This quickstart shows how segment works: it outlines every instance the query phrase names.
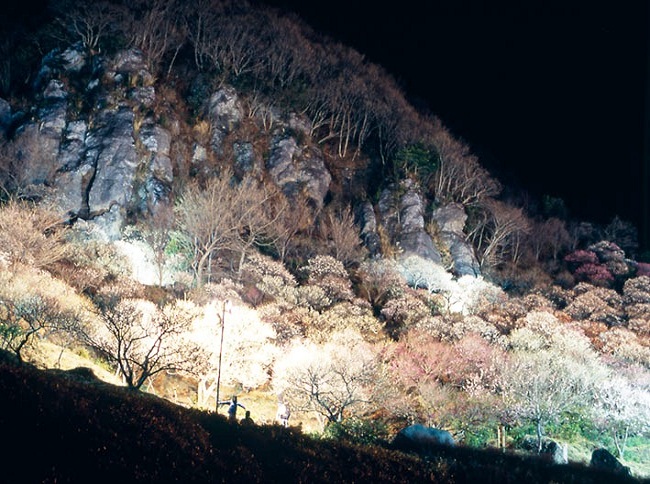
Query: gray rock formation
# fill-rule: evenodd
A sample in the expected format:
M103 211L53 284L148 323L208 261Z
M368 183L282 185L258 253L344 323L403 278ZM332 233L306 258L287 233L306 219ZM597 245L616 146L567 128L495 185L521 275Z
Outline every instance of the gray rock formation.
M356 218L361 227L361 238L371 257L375 257L381 255L381 247L380 238L377 229L377 221L373 206L368 200L356 208Z
M272 142L270 155L266 163L266 167L269 174L274 181L289 198L296 199L298 194L304 193L310 202L317 208L322 208L327 195L332 177L327 169L321 152L314 148L300 148L293 137L277 137Z
M211 146L213 151L218 154L223 154L223 143L226 135L232 132L239 124L243 116L243 109L236 92L233 88L227 87L219 90L210 97L208 104L208 118L210 122L212 130L212 135Z
M452 435L447 431L419 424L415 424L404 428L397 433L391 443L392 448L406 452L414 452L424 457L428 457L432 456L438 446L455 446L455 441Z
M451 204L435 209L432 214L432 219L438 226L440 233L440 240L448 249L452 259L453 263L452 271L458 276L469 275L476 276L480 275L480 266L476 257L471 243L467 242L463 231L467 216L463 206L459 204Z
M590 466L597 469L607 471L626 476L631 476L630 468L620 463L617 458L604 448L600 448L593 451L590 463Z
M442 258L431 237L425 230L425 224L424 220L425 208L423 200L416 188L410 180L406 180L398 187L392 186L384 190L380 196L378 207L381 223L387 231L393 243L401 248L403 256L416 255L437 263L442 263Z
M61 54L56 50L45 58L36 82L38 103L35 116L17 130L13 142L23 169L19 176L22 191L26 195L51 201L71 217L91 220L109 234L109 238L119 238L127 210L154 211L159 204L168 203L173 179L173 164L170 157L172 138L170 132L156 124L152 118L140 118L138 114L154 104L156 95L153 86L153 78L147 70L144 57L140 51L133 49L120 52L114 59L104 60L96 56L93 61L100 64L94 72L98 76L90 80L88 86L93 86L95 102L91 111L83 114L77 112L73 98L62 79L66 76L74 77L87 63L83 50L72 47Z

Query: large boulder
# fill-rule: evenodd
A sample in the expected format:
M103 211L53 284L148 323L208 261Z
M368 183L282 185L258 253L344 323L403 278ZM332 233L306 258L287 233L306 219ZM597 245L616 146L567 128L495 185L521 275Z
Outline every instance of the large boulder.
M391 443L392 448L406 452L414 452L424 457L431 456L435 449L441 446L455 446L455 441L452 435L447 431L431 427L427 427L421 424L413 424L399 431L393 439Z
M543 437L541 443L541 449L540 451L537 438L532 436L526 436L523 441L522 446L530 452L539 453L539 455L548 459L555 464L568 464L568 448L566 444L561 444L547 437Z
M597 469L611 472L627 476L631 476L630 468L620 463L617 458L604 448L600 448L593 451L590 463L590 466Z

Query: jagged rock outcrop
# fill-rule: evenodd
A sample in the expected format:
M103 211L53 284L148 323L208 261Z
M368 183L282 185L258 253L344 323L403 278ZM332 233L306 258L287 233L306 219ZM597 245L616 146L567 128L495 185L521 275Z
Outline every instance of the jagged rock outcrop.
M304 194L313 205L318 209L323 206L332 178L325 164L322 154L318 149L299 146L295 138L290 136L278 136L272 141L270 154L266 164L267 171L273 180L289 198L295 199L300 194Z
M200 118L195 135L181 140L174 125L174 113L166 113L164 127L156 114L161 102L157 97L155 80L147 68L145 56L138 49L127 49L110 58L90 54L78 44L64 51L55 50L45 57L34 85L36 108L23 119L12 141L18 148L20 189L24 195L53 202L72 219L81 219L98 226L109 240L119 239L128 214L151 213L171 201L176 166L185 163L190 172L214 173L216 160L228 158L238 176L247 174L274 182L290 199L307 201L315 210L320 210L326 203L333 177L318 146L309 142L310 122L303 116L263 106L246 116L242 99L233 87L224 85L214 92L205 91L197 105ZM357 208L357 218L362 224L362 239L372 255L381 254L380 228L384 230L391 242L406 257L416 255L438 264L446 262L440 254L449 252L456 275L478 275L479 268L470 245L464 240L463 227L466 216L461 206L440 207L433 215L440 229L440 237L434 240L425 226L427 200L410 179L383 190L376 205L366 202ZM11 106L0 102L0 128L6 130L13 122ZM259 125L259 133L249 131L253 124ZM175 143L187 145L181 151Z
M361 238L371 257L376 257L381 255L381 242L377 227L377 221L373 205L368 201L366 201L357 207L356 212L356 218L361 228Z
M435 246L431 237L426 231L424 222L425 208L424 202L416 187L409 179L397 186L393 185L382 191L378 204L378 210L380 217L380 222L387 231L393 243L400 248L404 257L411 255L417 255L425 259L438 263L442 262L441 254Z
M453 265L452 270L457 276L469 275L476 276L480 275L480 266L474 252L472 245L468 243L463 232L467 216L464 207L459 204L450 204L435 209L432 214L432 220L438 225L440 242L447 248L451 257Z
M214 152L220 155L223 154L223 144L226 136L237 128L243 116L243 108L235 90L230 87L225 87L212 94L209 100L207 110L212 132L211 147Z
M55 51L45 58L36 82L38 105L32 118L17 129L13 142L21 162L20 188L25 196L49 200L71 217L91 220L104 229L109 239L119 239L127 210L153 211L159 203L168 203L173 181L173 165L170 156L172 138L170 132L156 123L153 118L142 114L155 103L156 95L151 74L147 71L144 56L135 49L120 52L112 59L104 59L98 56L89 61L84 50L77 46L63 52ZM94 103L87 111L79 112L64 80L77 79L79 75L86 83L86 92L74 93ZM89 65L93 66L90 72L82 70Z

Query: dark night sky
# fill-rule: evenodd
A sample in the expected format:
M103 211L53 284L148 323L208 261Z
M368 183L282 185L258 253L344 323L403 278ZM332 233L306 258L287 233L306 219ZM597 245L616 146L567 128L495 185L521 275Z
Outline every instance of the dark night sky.
M643 116L646 76L648 6L646 0L607 1L543 0L497 1L443 0L387 2L344 0L309 2L302 0L268 0L264 2L295 11L312 26L365 54L370 61L383 65L398 80L412 100L426 104L458 137L464 139L480 157L483 164L504 182L517 185L534 195L547 194L564 198L573 218L608 223L615 214L636 224L641 231L642 201Z

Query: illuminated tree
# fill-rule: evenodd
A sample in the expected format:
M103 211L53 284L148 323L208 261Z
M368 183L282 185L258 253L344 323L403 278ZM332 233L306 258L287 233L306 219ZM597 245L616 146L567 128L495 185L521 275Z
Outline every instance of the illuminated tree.
M510 343L514 351L510 354L510 360L503 373L503 393L505 405L514 415L535 425L537 437L538 451L542 450L542 439L546 425L553 422L559 422L569 412L587 413L589 404L593 401L595 389L605 377L603 366L599 362L587 339L576 331L564 330L550 318L544 321L534 320L530 326L515 330L510 337Z
M635 385L626 378L619 375L610 375L600 386L597 393L597 405L595 409L597 424L604 430L612 434L619 458L624 458L627 443L630 436L643 435L650 433L650 391L641 385Z
M521 254L521 246L524 236L529 232L529 222L522 209L493 199L487 199L481 203L481 208L472 222L472 229L469 236L477 248L480 264L484 267L495 267L508 259L516 264Z
M234 180L232 170L226 169L217 177L210 180L205 188L193 183L186 189L176 207L177 222L181 231L186 235L193 252L193 266L198 284L203 284L206 273L209 275L214 260L228 252L239 254L238 271L242 266L246 255L253 246L259 243L266 243L266 236L272 232L271 228L277 221L278 213L267 211L277 193L271 190L249 177L238 183Z
M118 294L106 290L97 300L99 322L86 324L79 327L79 333L83 342L92 348L114 365L129 388L140 389L144 383L152 377L162 372L178 372L192 375L197 364L206 359L200 348L188 338L196 313L195 308L189 303L175 302L159 307L152 303L141 299L123 298Z
M199 407L210 408L209 401L216 393L218 383L230 386L240 386L247 391L261 386L269 381L271 368L275 359L276 351L275 342L276 334L271 324L260 320L258 312L244 305L234 292L227 290L223 284L206 286L215 296L214 300L203 307L201 317L195 319L189 339L201 349L205 364L197 370ZM218 360L221 352L221 361Z
M373 402L373 388L377 385L378 369L376 356L371 346L363 341L360 335L348 330L347 332L333 334L330 342L323 345L317 345L306 343L295 343L276 364L273 371L274 378L273 383L277 392L281 392L288 403L297 410L316 413L325 420L326 424L340 422L355 411L362 409Z

